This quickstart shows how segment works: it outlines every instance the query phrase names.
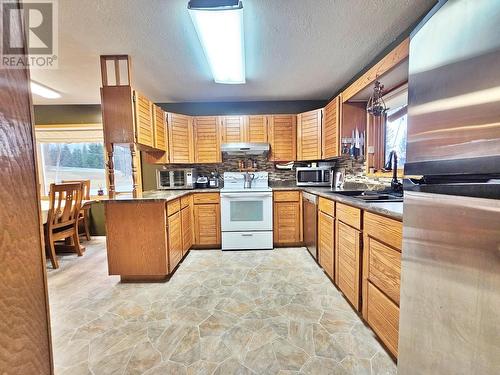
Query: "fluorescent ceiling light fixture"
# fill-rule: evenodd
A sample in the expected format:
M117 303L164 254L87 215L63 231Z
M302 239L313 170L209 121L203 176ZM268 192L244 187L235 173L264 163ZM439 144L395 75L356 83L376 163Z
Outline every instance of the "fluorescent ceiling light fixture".
M216 83L233 84L242 84L246 82L245 77L245 64L244 43L243 20L243 7L241 1L233 0L190 0L188 6L188 10L201 43Z
M61 97L61 95L57 92L51 89L36 82L32 81L31 82L31 92L39 96L49 99L56 99Z

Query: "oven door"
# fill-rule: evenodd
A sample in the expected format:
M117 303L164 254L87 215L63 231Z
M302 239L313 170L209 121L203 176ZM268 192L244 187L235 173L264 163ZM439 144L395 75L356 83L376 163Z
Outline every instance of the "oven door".
M271 231L273 226L272 203L272 192L250 192L238 193L234 193L221 193L221 227L222 231Z

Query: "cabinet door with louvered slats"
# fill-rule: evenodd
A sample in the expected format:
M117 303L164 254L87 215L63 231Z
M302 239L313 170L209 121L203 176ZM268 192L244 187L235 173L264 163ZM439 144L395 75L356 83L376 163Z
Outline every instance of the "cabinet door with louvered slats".
M338 136L339 132L339 105L340 99L338 95L337 97L328 103L324 110L324 118L322 134L322 151L323 159L333 158L339 156L339 140Z
M322 158L321 150L322 109L302 113L297 116L297 160L318 160Z
M221 118L223 131L222 140L223 143L233 143L244 142L246 141L245 130L245 116L225 116Z
M193 144L192 117L183 115L171 113L168 114L168 130L170 146L169 148L170 156L170 163L191 163L194 161Z
M167 130L166 122L165 113L159 106L153 104L153 114L154 122L153 120L154 136L154 147L159 150L163 151L167 151L168 147Z
M247 125L247 134L248 142L268 142L268 135L267 137L268 131L267 127L268 120L268 116L260 115L252 115L248 116Z
M216 163L221 162L220 142L218 116L200 116L194 118L194 122L193 126L194 130L195 150L195 163Z
M271 146L270 160L277 161L291 161L296 160L296 115L274 115L269 117L269 123L268 130L269 142Z
M149 99L137 91L134 92L135 104L136 135L136 143L146 146L150 147L154 147L153 123L153 119L152 104Z

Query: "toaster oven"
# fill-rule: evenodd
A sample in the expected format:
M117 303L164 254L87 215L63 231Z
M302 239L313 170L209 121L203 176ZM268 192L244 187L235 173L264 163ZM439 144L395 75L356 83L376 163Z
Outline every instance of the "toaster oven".
M159 190L182 189L194 189L196 184L196 180L197 176L196 169L192 168L180 168L178 169L158 169L156 173L157 175L157 187Z

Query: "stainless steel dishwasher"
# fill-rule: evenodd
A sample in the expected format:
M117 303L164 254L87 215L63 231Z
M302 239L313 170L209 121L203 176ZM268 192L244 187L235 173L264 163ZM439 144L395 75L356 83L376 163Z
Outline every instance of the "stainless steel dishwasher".
M306 192L302 192L303 204L303 230L304 242L308 250L317 261L317 196Z

